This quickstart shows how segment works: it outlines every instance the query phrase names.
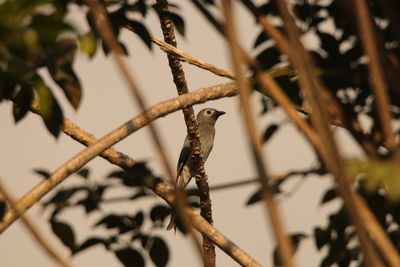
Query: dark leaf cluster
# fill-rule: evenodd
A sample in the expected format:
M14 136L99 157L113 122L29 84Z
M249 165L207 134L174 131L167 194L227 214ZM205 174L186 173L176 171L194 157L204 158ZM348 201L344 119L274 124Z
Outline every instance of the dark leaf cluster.
M156 234L156 230L165 228L164 221L171 214L171 209L167 206L157 202L146 212L141 206L136 204L138 200L151 195L148 190L143 187L143 183L150 183L150 179L156 179L144 162L139 162L129 172L113 171L101 179L92 179L90 169L86 168L79 170L75 175L77 182L71 186L66 186L51 195L49 199L42 203L44 208L51 211L49 221L53 232L68 249L75 255L95 246L100 245L108 251L112 252L119 261L125 266L145 266L148 259L157 266L166 266L169 260L169 248L165 241ZM86 212L86 216L101 216L93 225L93 230L102 229L104 233L101 237L96 233L90 234L84 241L78 243L74 230L74 226L61 219L63 211L71 208L81 208ZM105 205L115 205L122 202L131 202L132 207L138 206L138 210L134 212L129 211L122 213L105 212L101 207ZM106 192L122 188L127 186L133 193L123 197L107 197ZM38 175L48 177L48 172L40 169L35 171Z
M54 90L61 90L72 107L77 109L80 104L83 92L79 78L74 68L74 62L78 48L92 58L96 53L99 40L105 53L109 54L109 48L101 39L88 8L83 1L67 0L63 1L47 0L13 0L0 3L0 101L7 100L13 101L13 114L15 122L19 122L28 112L32 107L42 118L49 132L54 136L58 136L63 119L63 110L54 94ZM140 19L144 19L150 10L159 13L158 6L145 0L128 1L122 0L115 1L104 1L114 33L118 39L122 29L127 28L136 34L148 48L152 49L151 35L147 28ZM82 34L71 23L66 20L71 5L77 5L81 8L87 10L87 21L90 27L89 31ZM184 20L177 12L179 8L175 5L171 5L172 10L168 15L183 36L185 27ZM44 72L47 72L58 88L51 88ZM119 41L127 55L128 51L123 42Z
M328 248L321 262L320 266L331 266L336 263L339 266L348 266L353 262L360 263L361 253L358 243L353 241L356 239L355 230L350 221L343 205L341 205L339 209L328 216L328 222L326 226L318 226L314 228L314 239L316 248L320 250L325 247ZM387 197L385 197L381 190L371 191L366 191L360 183L357 190L365 199L369 207L376 217L378 221L393 243L396 248L400 251L400 235L398 230L400 225L400 202L389 202ZM321 204L329 203L334 200L338 199L335 188L331 188L325 192L321 200Z

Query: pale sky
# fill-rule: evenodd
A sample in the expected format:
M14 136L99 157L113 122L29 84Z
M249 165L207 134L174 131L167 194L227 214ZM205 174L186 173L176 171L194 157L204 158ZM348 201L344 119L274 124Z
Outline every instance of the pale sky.
M18 198L41 180L32 170L36 168L43 168L53 171L81 150L83 146L62 134L57 141L49 135L38 116L30 114L17 125L13 122L11 104L2 102L0 106L0 163L0 178ZM59 89L55 89L58 99L62 99L65 115L84 129L99 138L136 115L139 111L113 62L99 50L94 60L90 61L82 54L78 56L75 67L83 85L83 101L78 111L71 110ZM245 202L256 189L256 184L211 193L215 227L266 267L272 265L271 252L275 244L262 203L246 207ZM226 111L226 115L219 119L214 147L206 165L210 186L254 177L256 172L252 162L240 112L238 97L214 101L195 107L196 112L207 106ZM170 73L165 54L155 46L151 53L135 35L123 30L123 39L130 53L128 62L137 80L149 106L177 95ZM331 182L328 178L308 177L290 198L280 199L278 203L288 231L312 234L313 227L335 206L323 207L318 206L323 190ZM187 37L178 39L178 47L189 54L226 69L230 69L227 47L225 42L187 1L179 1L186 24ZM263 149L267 165L271 174L309 168L315 164L315 158L307 143L290 124L286 124ZM18 221L0 236L1 265L6 267L33 266L51 267L56 265L42 251ZM147 160L157 174L164 175L159 159L146 129L141 129L114 147L137 160ZM176 163L186 131L181 110L157 121L157 125L172 161ZM177 233L158 230L157 234L166 238L171 250L170 266L202 266L189 240ZM100 245L79 254L71 259L74 266L119 266L120 262ZM61 218L73 225L79 242L85 240L91 233L91 225L99 218L100 214L87 218L82 210L63 213ZM228 80L184 63L184 68L190 90L225 82ZM28 213L56 248L69 256L68 250L51 232L47 213L42 214L41 209L34 207ZM240 41L247 47L251 46L258 31L246 11L239 9ZM319 258L314 247L313 239L309 238L303 242L296 256L298 266L316 266ZM156 201L152 199L127 204L104 206L105 210L134 212ZM98 158L88 163L93 177L106 175L114 167L104 160ZM257 116L260 132L271 121L279 122L286 119L282 112L276 111L264 117ZM153 35L163 38L155 17L153 13L145 20ZM359 155L359 151L342 136L339 141L346 144L340 146L346 156ZM217 266L236 266L238 265L217 248ZM84 26L79 21L82 15L75 7L71 19L84 31ZM261 109L259 95L253 94L254 110L258 115ZM294 187L299 179L293 177L283 189L289 190ZM61 187L75 179L70 177Z

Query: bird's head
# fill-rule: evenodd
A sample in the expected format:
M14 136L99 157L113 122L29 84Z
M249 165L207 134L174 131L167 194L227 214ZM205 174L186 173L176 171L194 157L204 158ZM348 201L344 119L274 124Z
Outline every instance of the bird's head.
M225 114L225 112L223 111L219 111L215 109L211 108L205 108L207 109L202 109L197 115L198 124L207 123L214 125L217 120L220 116Z

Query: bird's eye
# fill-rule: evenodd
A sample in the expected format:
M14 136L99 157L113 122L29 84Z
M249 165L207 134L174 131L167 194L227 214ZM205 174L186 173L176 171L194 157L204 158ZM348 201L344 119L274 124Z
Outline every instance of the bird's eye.
M209 116L211 114L211 110L207 110L208 111L206 112Z

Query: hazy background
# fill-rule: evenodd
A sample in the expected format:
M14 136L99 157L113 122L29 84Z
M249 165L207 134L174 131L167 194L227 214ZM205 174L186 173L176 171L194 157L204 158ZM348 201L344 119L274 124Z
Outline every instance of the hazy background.
M30 114L17 125L13 122L10 103L1 103L0 108L0 163L0 177L16 197L20 197L42 179L31 171L36 168L44 168L53 171L77 153L81 151L84 147L63 134L56 140L48 134L38 116ZM112 60L104 57L100 49L93 61L79 53L75 67L84 87L84 98L78 111L71 110L60 91L56 91L58 99L62 99L65 115L85 130L100 137L135 116L139 111ZM266 266L271 265L271 252L275 244L263 206L259 204L248 207L244 205L256 188L256 183L245 186L211 193L215 226L240 247ZM226 98L194 107L196 112L207 106L226 111L226 115L220 118L216 125L217 131L214 148L207 162L206 169L211 186L256 177L244 130L238 98ZM124 30L122 35L130 53L128 61L149 106L177 95L165 54L155 47L151 53L134 34ZM284 190L294 191L290 198L277 199L285 221L286 229L290 232L312 233L313 228L337 204L321 207L317 205L330 179L309 176L300 183L298 178L293 178L285 184ZM186 38L178 37L178 47L189 54L223 68L230 69L226 43L187 1L179 1L186 24ZM309 168L316 164L314 155L303 138L290 124L286 124L264 148L268 167L271 174ZM18 221L0 236L0 266L56 266L36 244ZM157 174L164 174L147 129L141 129L114 147L137 160L147 160ZM186 131L181 110L156 122L173 163L178 157ZM166 239L171 249L170 266L202 266L190 241L178 233L158 231ZM117 266L121 265L115 257L101 246L96 246L79 254L71 259L75 266ZM90 226L100 217L95 214L87 218L82 210L74 209L63 214L62 218L75 227L77 240L81 242L87 238L91 230ZM184 63L184 68L190 90L221 83L228 80ZM240 7L237 13L241 42L249 49L259 31L255 26L254 20ZM67 256L69 252L53 235L47 221L49 214L41 212L40 208L34 207L28 213L57 248ZM319 258L315 250L313 241L310 237L302 243L296 258L299 266L317 266ZM287 119L281 111L275 111L266 116L260 117L261 106L258 95L253 94L254 110L259 121L259 131L263 130L270 121L280 122ZM104 210L127 211L134 212L155 201L154 199L137 201L133 204L103 205ZM101 158L87 163L92 171L91 177L103 177L114 167ZM145 22L151 28L152 34L163 38L155 15L150 13ZM217 248L217 266L235 266L238 265ZM345 137L340 139L342 152L349 156L359 153ZM87 27L81 23L84 14L74 7L71 19L83 32ZM65 183L74 182L74 177L68 179Z

